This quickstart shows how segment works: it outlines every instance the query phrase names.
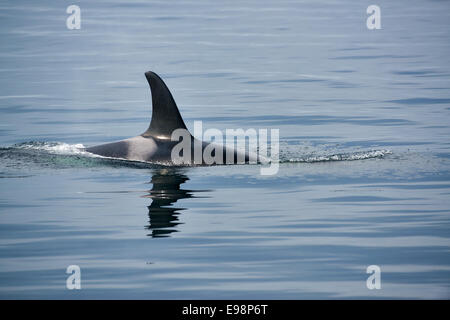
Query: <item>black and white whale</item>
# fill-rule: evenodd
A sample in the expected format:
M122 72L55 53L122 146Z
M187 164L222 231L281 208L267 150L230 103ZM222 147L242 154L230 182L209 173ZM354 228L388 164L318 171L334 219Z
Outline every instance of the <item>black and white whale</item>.
M155 72L149 71L144 74L150 86L152 98L152 115L150 124L147 130L140 135L120 141L89 147L85 149L86 151L100 156L138 161L153 162L167 164L195 164L204 165L221 164L244 163L257 163L257 154L246 152L242 152L216 144L201 141L193 137L189 132L183 120L172 95L162 79ZM189 149L184 148L180 148L180 137L184 137L189 146ZM204 151L211 157L204 157ZM195 152L197 150L201 150L201 155ZM174 139L174 131L177 139ZM174 160L174 152L176 156Z

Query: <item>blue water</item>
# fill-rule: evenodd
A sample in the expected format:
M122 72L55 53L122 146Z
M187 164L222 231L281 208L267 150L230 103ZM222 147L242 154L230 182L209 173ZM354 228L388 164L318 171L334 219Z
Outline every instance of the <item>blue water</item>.
M0 298L137 298L172 299L221 298L272 299L331 298L450 298L450 9L449 1L380 1L382 30L368 30L366 24L368 1L184 1L73 1L81 7L81 30L66 29L67 4L53 1L0 1ZM204 128L278 128L280 132L280 170L275 176L261 176L257 165L176 168L89 157L77 148L136 136L148 128L151 112L151 96L143 73L150 69L161 75L173 94L188 127L192 130L194 120L202 120ZM66 269L70 264L81 267L81 290L66 290ZM366 286L368 265L378 265L381 270L381 289L369 290Z

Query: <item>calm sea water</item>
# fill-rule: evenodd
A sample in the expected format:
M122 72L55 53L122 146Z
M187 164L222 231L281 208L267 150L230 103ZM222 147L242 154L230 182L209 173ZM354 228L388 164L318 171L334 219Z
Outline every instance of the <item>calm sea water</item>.
M0 1L0 298L173 298L177 299L206 298L297 299L304 298L450 298L450 129L450 3L446 1L380 1L382 30L368 30L366 25L368 1L241 1L223 3L206 1L75 1L81 7L81 30L66 29L67 3L48 1ZM93 158L81 153L78 148L139 135L147 128L151 113L151 95L143 74L150 69L160 74L171 90L190 129L195 119L203 121L204 128L280 128L281 162L277 176L260 176L258 165L177 168ZM66 290L66 269L70 264L81 267L81 290ZM366 286L368 265L381 267L381 290L369 290Z

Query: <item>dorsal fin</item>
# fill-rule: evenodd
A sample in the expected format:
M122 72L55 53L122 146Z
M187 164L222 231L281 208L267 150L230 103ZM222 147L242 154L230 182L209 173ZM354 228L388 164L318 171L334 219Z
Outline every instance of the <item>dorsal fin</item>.
M155 73L149 70L145 75L150 86L152 98L152 116L150 125L146 132L141 136L154 136L160 138L170 138L173 131L180 128L187 129L171 93L161 78Z

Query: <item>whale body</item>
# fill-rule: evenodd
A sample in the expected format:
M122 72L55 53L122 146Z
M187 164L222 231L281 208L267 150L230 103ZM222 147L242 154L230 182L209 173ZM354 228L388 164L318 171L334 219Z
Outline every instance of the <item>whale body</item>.
M172 133L178 129L184 129L188 134L192 148L190 155L184 164L199 164L203 165L212 163L207 163L202 159L194 159L194 145L201 146L202 151L209 146L216 148L220 148L223 156L223 161L219 164L230 164L230 159L232 159L231 163L248 163L251 161L256 162L258 156L247 153L228 149L228 148L201 141L193 137L189 132L183 120L172 95L163 80L154 72L148 70L145 75L150 87L152 98L152 115L150 124L147 130L140 135L120 141L89 147L85 149L87 152L106 157L138 161L153 162L167 164L175 164L172 158L172 150L180 141L172 141ZM233 156L226 158L227 152Z

